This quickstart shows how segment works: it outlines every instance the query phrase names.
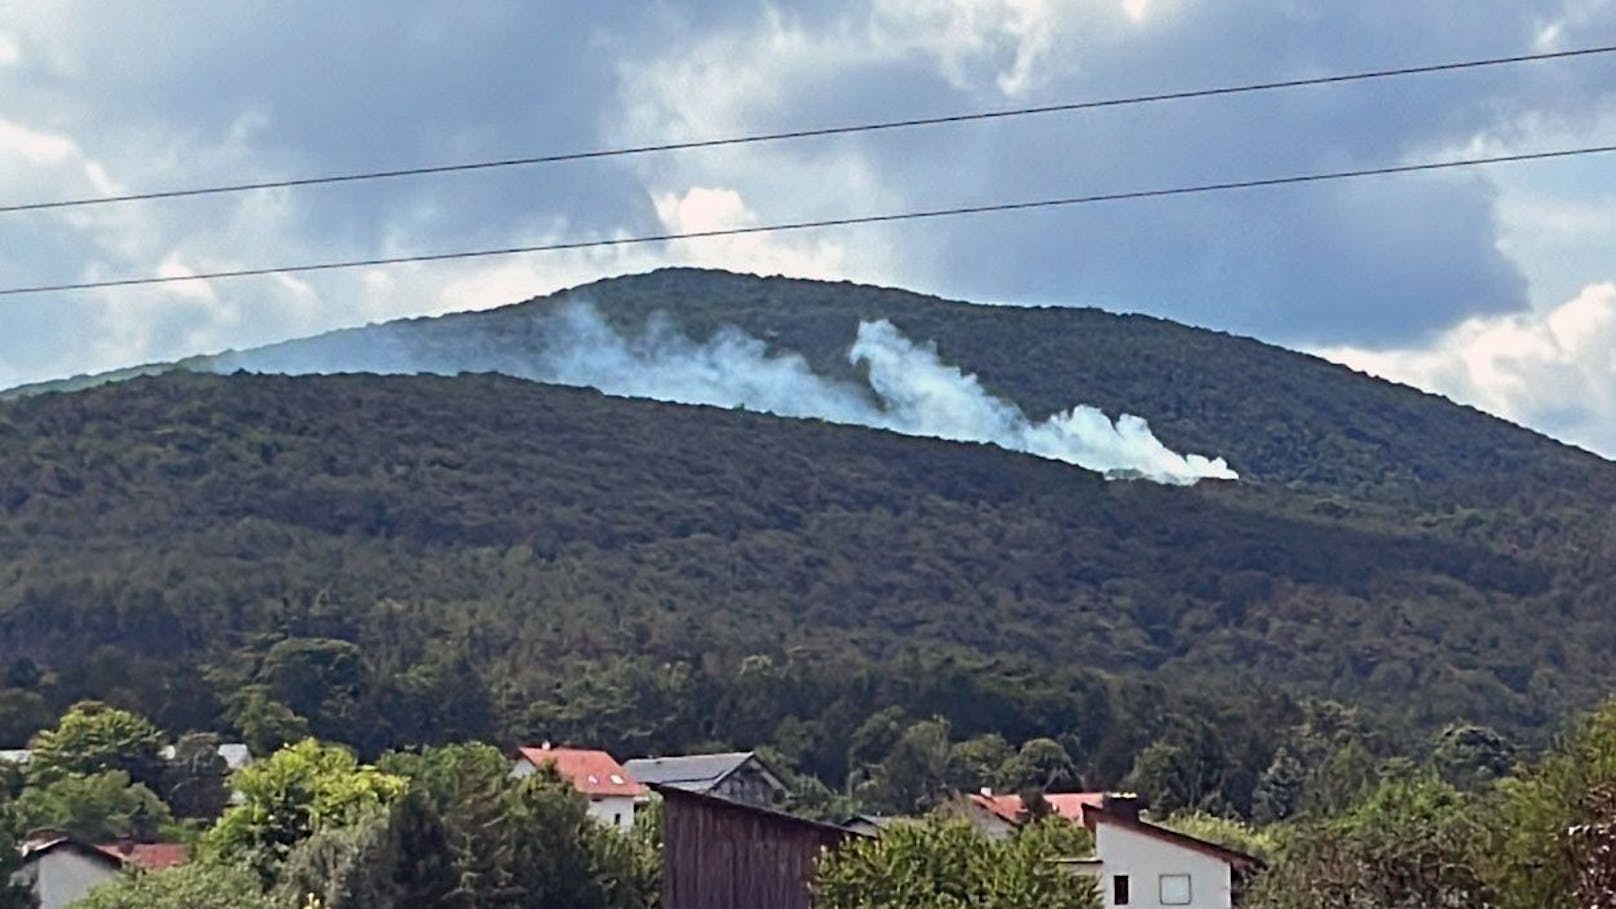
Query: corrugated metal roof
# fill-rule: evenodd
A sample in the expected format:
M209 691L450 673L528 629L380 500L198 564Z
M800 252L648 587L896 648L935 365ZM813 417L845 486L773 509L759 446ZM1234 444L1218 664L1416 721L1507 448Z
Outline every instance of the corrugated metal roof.
M754 756L754 752L731 752L724 753L632 759L623 765L636 780L648 784L672 786L691 791L703 792L708 791Z

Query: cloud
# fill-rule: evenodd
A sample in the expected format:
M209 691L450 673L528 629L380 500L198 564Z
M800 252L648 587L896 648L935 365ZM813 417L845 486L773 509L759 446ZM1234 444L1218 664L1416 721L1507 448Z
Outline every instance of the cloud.
M1426 346L1383 349L1333 347L1318 349L1317 354L1368 373L1430 390L1610 456L1616 456L1616 283L1590 285L1571 299L1544 311L1467 319Z

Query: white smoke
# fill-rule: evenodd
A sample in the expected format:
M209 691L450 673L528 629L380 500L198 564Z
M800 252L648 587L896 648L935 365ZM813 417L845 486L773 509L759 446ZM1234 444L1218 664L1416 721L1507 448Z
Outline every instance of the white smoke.
M459 351L434 364L386 345L368 345L356 362L346 344L293 344L221 358L215 368L297 373L363 370L377 372L500 372L547 383L591 387L613 396L743 409L781 416L876 428L907 435L987 444L1071 464L1115 478L1137 478L1185 486L1203 479L1239 479L1222 458L1175 454L1156 439L1143 419L1125 414L1113 423L1100 409L1081 405L1034 423L1016 405L990 395L975 377L942 362L934 349L910 342L889 321L862 322L847 358L868 373L868 386L820 377L797 353L770 354L766 343L729 326L700 344L676 330L666 318L655 318L643 333L630 337L618 332L591 306L572 302L541 319L539 352L519 359L469 357Z

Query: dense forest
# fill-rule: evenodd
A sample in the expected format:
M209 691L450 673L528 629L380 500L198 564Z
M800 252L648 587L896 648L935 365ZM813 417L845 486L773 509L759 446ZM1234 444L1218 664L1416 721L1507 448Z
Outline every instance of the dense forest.
M311 347L406 357L435 373L519 358L535 343L535 315L567 299L585 299L630 332L660 311L698 339L731 324L805 357L823 374L858 380L844 353L859 319L886 317L1036 416L1081 402L1143 415L1169 446L1226 455L1244 479L1183 489L1103 480L1081 469L995 449L727 410L633 401L491 375L285 377L177 372L66 392L17 394L0 409L0 747L21 744L79 698L96 698L144 712L172 733L213 729L270 748L310 733L376 755L391 747L463 740L576 742L628 754L761 745L829 797L903 806L910 794L880 783L882 765L969 744L1004 766L1030 743L1059 745L1071 785L1148 781L1173 804L1252 814L1263 778L1305 751L1328 763L1317 729L1349 725L1368 759L1422 754L1449 723L1468 720L1530 745L1543 742L1568 710L1592 704L1616 683L1609 594L1616 541L1616 469L1605 461L1447 402L1273 347L1155 320L1082 310L982 308L873 288L671 270L607 282L496 311L385 325L185 365L218 370Z

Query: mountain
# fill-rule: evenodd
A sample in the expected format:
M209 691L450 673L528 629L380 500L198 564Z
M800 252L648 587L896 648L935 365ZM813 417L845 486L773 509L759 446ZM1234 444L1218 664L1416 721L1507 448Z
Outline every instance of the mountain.
M612 280L497 310L374 326L212 359L75 392L24 394L0 405L0 650L44 670L47 700L93 694L140 705L174 727L219 723L260 687L338 737L345 731L375 745L429 738L473 720L503 734L548 733L642 747L793 740L831 765L846 758L853 724L896 698L916 716L944 713L962 730L1043 735L1092 723L1081 743L1113 775L1193 697L1327 696L1368 705L1395 726L1419 731L1462 716L1530 735L1613 686L1616 465L1474 411L1280 348L1149 318L1088 310L981 307L877 288L677 270ZM1108 481L1072 465L1002 449L720 408L632 400L494 375L208 375L244 367L449 372L523 369L545 354L557 308L585 301L628 338L673 331L704 345L730 326L850 387L868 378L846 355L862 322L884 319L1037 420L1082 402L1142 416L1170 449L1221 454L1242 479L1180 487ZM317 692L287 679L326 679Z

